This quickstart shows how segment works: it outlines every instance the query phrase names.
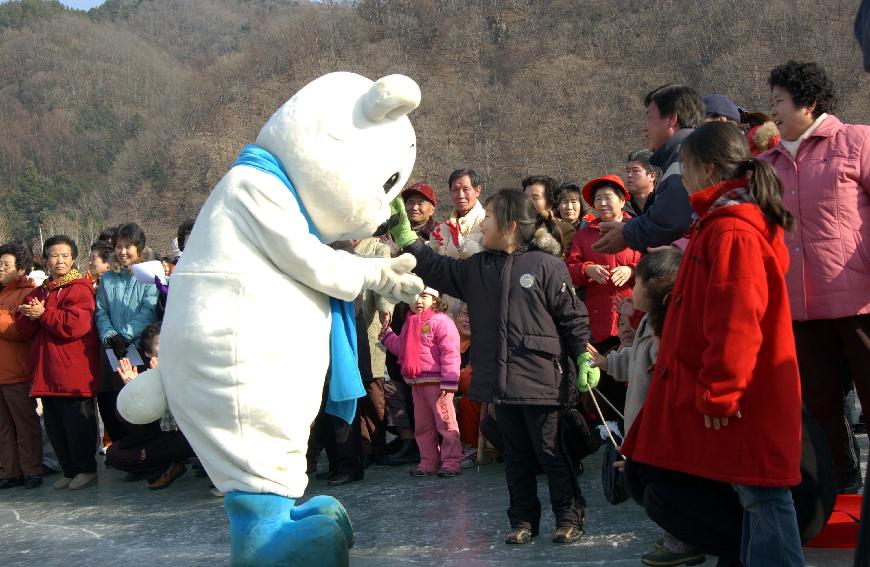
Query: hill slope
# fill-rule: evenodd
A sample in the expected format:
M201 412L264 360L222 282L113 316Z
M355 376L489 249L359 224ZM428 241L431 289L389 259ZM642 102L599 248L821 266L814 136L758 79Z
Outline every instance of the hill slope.
M25 0L0 4L0 130L6 134L0 139L0 238L31 238L40 226L46 234L63 230L85 242L93 238L101 225L124 220L139 221L165 251L174 225L195 212L243 145L251 141L266 118L302 85L334 69L353 71L374 79L389 73L405 73L419 82L424 98L413 117L419 149L415 180L427 180L445 197L447 174L456 167L472 166L482 173L489 189L515 185L527 174L542 173L577 181L620 168L626 152L643 145L641 126L643 93L670 80L687 82L703 93L722 92L751 109L767 109L767 74L773 66L790 58L819 61L837 81L841 103L837 113L846 121L870 123L870 80L863 75L851 30L855 0L794 0L698 2L687 0L569 1L372 0L315 3L273 0L112 0L87 14L65 9L56 2Z

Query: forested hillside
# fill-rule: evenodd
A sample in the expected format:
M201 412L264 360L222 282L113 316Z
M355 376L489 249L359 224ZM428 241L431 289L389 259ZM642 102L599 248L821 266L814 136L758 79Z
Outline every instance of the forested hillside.
M836 80L841 100L837 114L846 121L870 123L870 80L863 75L851 27L857 4L855 0L723 0L709 3L695 0L369 0L315 3L272 0L112 0L88 13L66 9L56 2L27 0L0 4L0 237L32 238L40 226L45 233L64 231L86 243L106 224L129 220L141 222L157 250L166 251L176 224L196 211L243 145L252 141L265 119L302 85L328 71L347 70L375 78L401 72L419 81L424 101L411 117L418 134L418 158L414 179L429 181L446 198L446 175L456 167L474 167L484 175L488 189L517 184L523 175L543 172L563 180L579 180L620 168L626 152L643 145L641 98L647 90L665 82L683 81L704 93L722 92L751 109L767 109L767 75L771 67L790 58L819 61Z

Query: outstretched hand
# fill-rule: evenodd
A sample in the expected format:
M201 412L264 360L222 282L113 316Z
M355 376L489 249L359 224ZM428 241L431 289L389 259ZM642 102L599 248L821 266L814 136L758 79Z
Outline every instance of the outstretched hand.
M416 259L411 254L403 254L393 259L370 259L372 266L366 275L364 283L364 288L374 291L383 297L389 302L396 304L401 302L412 303L414 299L424 288L423 280L410 272L416 265Z
M576 384L578 391L582 393L587 392L596 387L600 380L600 370L591 366L590 362L592 358L589 352L585 352L577 358L577 366L578 374Z
M119 360L119 366L117 372L125 385L138 376L138 369L132 365L129 359L125 357Z

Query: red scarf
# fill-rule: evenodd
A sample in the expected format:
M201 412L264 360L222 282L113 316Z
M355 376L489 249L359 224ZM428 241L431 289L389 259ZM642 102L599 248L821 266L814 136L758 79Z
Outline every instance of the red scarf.
M401 368L402 376L406 378L419 378L421 373L420 362L420 354L422 347L422 330L424 326L427 326L430 320L435 313L431 307L422 312L410 315L407 320L407 326L404 336L404 354L401 364Z

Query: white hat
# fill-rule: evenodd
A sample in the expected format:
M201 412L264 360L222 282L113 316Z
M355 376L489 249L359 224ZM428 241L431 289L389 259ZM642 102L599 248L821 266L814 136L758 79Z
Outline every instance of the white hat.
M420 294L426 294L431 295L431 296L436 298L440 298L440 295L438 291L430 287L426 287Z

